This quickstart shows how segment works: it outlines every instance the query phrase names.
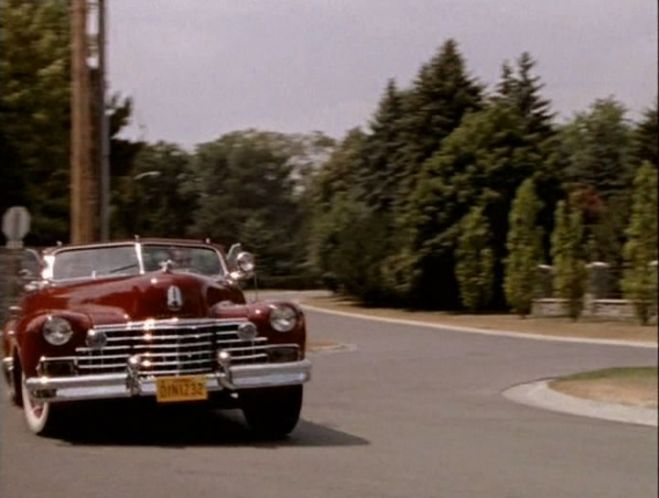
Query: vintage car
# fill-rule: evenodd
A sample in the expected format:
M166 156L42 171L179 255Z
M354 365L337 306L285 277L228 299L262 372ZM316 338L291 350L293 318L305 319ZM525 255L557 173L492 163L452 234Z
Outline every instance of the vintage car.
M253 257L236 246L227 253L213 243L183 240L137 239L133 241L57 247L43 251L41 276L25 285L25 293L17 306L13 306L2 333L3 369L12 401L23 408L28 427L37 434L51 433L67 422L62 411L63 404L101 399L149 397L156 403L225 403L241 408L250 428L261 434L276 438L292 431L299 419L304 383L310 379L311 365L305 357L305 318L296 304L275 301L247 302L239 283L253 273Z

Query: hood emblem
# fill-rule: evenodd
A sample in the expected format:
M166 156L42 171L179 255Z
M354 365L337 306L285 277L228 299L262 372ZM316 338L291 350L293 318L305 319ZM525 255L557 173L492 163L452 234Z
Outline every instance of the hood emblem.
M169 310L174 311L178 311L182 308L183 304L183 298L182 293L179 287L173 285L168 288L167 293L167 306Z

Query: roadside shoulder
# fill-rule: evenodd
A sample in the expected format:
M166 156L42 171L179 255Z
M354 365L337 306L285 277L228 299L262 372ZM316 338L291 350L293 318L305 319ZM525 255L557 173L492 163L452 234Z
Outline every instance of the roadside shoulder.
M353 306L342 308L324 306L315 301L302 300L300 304L306 310L368 320L453 331L507 337L549 341L571 342L591 344L648 348L657 348L657 341L651 341L604 338L583 337L571 335L560 334L524 332L517 330L509 330L485 328L457 325L440 321L441 317L424 316L424 319L418 319L418 314L407 312L398 312L396 317L389 313L385 317L380 313L374 313L370 310Z

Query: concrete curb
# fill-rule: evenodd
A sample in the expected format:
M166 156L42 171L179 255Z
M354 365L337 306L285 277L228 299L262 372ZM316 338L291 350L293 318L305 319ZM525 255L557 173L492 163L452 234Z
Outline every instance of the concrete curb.
M304 309L310 311L362 319L396 324L447 330L461 332L495 336L546 341L579 343L588 344L618 346L657 349L657 343L641 341L631 341L608 339L599 339L568 336L552 336L520 332L501 330L493 330L425 322L414 320L380 317L359 313L330 310L310 305L300 302L300 306Z
M654 408L635 407L627 405L607 403L575 397L561 393L550 388L547 380L543 380L512 387L503 392L504 397L512 401L526 405L558 412L625 423L657 427L658 417L658 410Z

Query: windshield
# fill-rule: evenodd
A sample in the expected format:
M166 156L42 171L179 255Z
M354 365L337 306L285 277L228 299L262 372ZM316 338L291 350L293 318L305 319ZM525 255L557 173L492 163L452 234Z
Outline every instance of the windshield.
M174 270L185 271L210 276L216 276L224 274L223 267L219 255L216 250L210 247L205 247L157 244L147 244L142 246L142 258L145 272L160 270L165 262L170 261Z
M44 277L56 280L89 279L136 275L148 272L161 270L164 263L168 263L172 270L196 273L212 277L220 277L225 273L220 254L213 247L190 246L171 244L122 245L94 247L59 251L52 257L48 258L51 267Z
M126 246L98 247L58 252L53 260L52 275L53 280L61 280L104 277L109 276L132 275L141 273L135 246Z

